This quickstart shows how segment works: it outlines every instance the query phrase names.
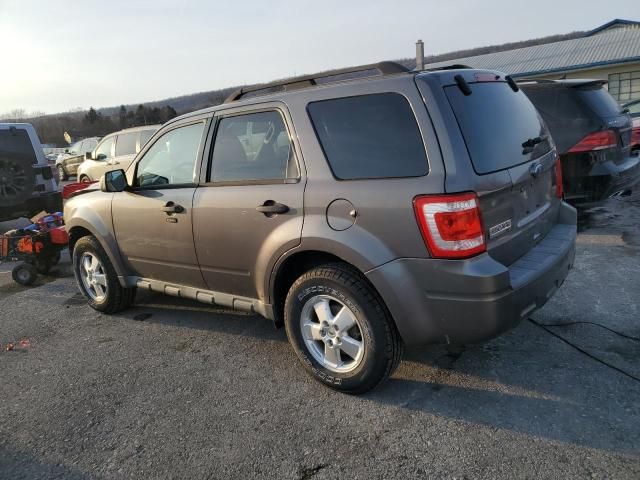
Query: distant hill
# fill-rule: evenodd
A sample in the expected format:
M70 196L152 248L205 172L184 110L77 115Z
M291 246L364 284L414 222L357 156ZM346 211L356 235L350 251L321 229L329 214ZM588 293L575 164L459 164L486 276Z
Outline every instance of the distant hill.
M85 136L104 135L120 128L144 124L159 123L176 114L181 114L221 104L228 95L239 86L225 88L168 98L161 100L137 104L124 105L128 115L124 121L120 116L121 106L108 107L97 109L97 116L94 121L89 121L89 115L91 111L96 115L96 110L68 112L27 117L10 116L10 114L0 115L0 121L26 121L33 124L44 143L64 144L63 133L69 130L76 139ZM550 43L582 37L586 32L579 31L566 34L555 35L523 41L481 47L425 57L426 64L485 54ZM415 57L394 60L411 69L415 68ZM166 116L168 110L174 114ZM20 109L15 112L25 112Z
M498 52L578 38L584 36L585 31L578 31L570 33L548 36L529 40L456 51L437 55L424 56L426 64L466 57ZM239 86L214 90L160 100L142 104L149 107L161 107L165 105L170 105L180 114L221 104L228 95ZM395 60L411 69L415 68L415 57ZM104 114L115 114L119 107L112 107L99 110ZM138 105L126 105L128 109L134 108Z

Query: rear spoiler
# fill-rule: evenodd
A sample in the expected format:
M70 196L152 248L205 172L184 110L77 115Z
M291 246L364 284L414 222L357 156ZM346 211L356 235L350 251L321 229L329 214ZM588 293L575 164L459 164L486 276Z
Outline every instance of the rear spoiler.
M533 78L525 78L527 79L517 80L517 84L521 85L528 84L559 84L564 86L568 88L577 88L597 86L603 86L609 83L608 81L603 79L584 79L568 80L564 79L560 80L545 79Z

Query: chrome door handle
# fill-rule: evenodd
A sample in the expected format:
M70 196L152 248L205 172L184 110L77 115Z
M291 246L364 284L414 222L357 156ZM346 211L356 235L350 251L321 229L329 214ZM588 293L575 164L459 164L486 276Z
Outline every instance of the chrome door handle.
M184 212L184 208L180 205L178 205L171 201L169 201L163 206L161 210L166 213L168 214L175 213L180 213Z
M271 200L268 200L262 205L257 206L256 209L259 212L265 214L281 214L289 212L289 207L284 204L275 202Z

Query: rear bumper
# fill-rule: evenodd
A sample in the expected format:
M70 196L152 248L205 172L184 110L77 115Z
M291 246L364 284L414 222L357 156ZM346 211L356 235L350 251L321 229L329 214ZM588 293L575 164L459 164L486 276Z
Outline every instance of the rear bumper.
M489 339L513 327L547 302L564 281L574 262L576 231L576 210L562 203L559 222L535 247L509 267L503 265L492 258L486 253L468 260L447 260L407 258L396 260L368 272L367 277L378 290L390 311L406 344L415 345L438 342L473 343Z
M0 221L18 218L21 217L30 217L44 210L49 213L54 213L62 210L63 205L61 192L57 191L28 198L24 203L7 207L0 207Z
M640 156L636 154L628 157L622 162L616 163L609 161L596 163L584 178L568 178L566 184L565 197L570 203L583 205L600 201L632 189L640 182Z

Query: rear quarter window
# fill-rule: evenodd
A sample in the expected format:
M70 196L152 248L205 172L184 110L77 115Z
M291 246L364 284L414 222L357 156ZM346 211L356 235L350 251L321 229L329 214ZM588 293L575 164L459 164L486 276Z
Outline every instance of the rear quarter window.
M408 177L422 176L428 174L428 164L423 142L414 114L406 98L397 93L384 93L334 99L309 103L307 109L318 138L334 176L342 180Z

